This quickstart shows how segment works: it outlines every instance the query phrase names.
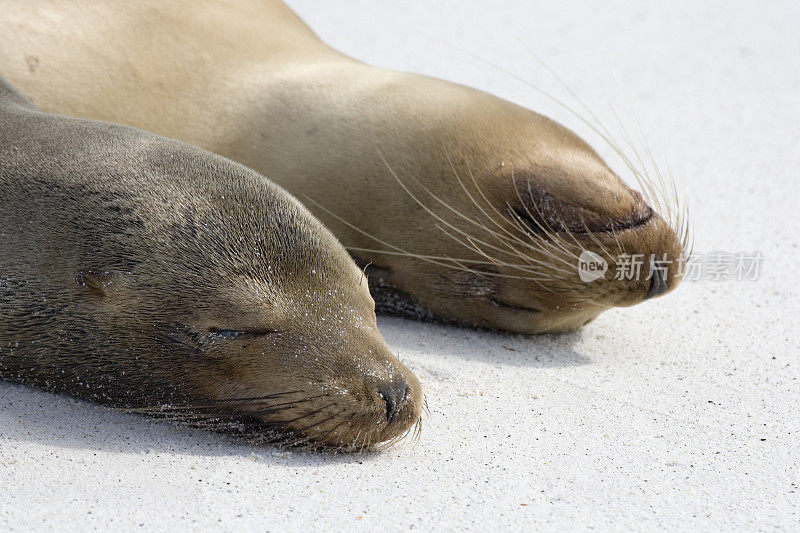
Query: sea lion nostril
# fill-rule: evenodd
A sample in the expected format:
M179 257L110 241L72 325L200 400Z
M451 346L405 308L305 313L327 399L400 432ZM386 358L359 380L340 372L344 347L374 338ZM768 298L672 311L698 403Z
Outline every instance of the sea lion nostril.
M652 274L650 287L644 298L644 300L659 296L667 291L668 286L666 278L666 273L661 269L654 269Z
M404 381L396 381L384 383L379 386L379 392L385 403L386 407L386 414L387 422L390 423L395 419L401 410L407 395L408 387Z

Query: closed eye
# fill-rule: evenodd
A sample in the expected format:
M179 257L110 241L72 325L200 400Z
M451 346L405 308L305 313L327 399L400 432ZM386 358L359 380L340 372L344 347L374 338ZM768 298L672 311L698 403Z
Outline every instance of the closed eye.
M274 330L241 330L218 328L209 328L209 333L216 338L228 340L246 337L253 337L266 335L276 333Z
M527 312L533 312L538 313L542 312L541 310L534 308L520 306L509 304L501 300L494 298L489 299L495 306L512 310L516 311Z

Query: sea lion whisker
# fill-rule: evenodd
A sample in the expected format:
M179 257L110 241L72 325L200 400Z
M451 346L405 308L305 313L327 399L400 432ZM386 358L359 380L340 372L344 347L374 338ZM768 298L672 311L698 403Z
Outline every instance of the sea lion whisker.
M422 417L420 417L415 425L414 432L411 439L413 444L417 444L420 440L423 428L423 424Z
M679 193L676 186L668 160L666 160L667 166L667 171L674 186L675 186L676 204L679 215L679 220L677 224L679 228L679 238L683 249L684 257L684 261L690 257L692 252L693 243L690 245L691 232L688 201L686 199L687 194L685 188ZM683 201L677 198L683 196Z
M437 226L443 233L457 242L470 249L476 252L491 261L492 258L476 245L474 242L470 241L468 245L463 242L457 237L449 232L445 229L439 226ZM494 277L510 277L507 275L503 275L498 273ZM469 269L465 267L465 269L471 272L478 273L472 269ZM526 276L522 277L522 279L533 279ZM521 267L517 266L518 271L523 269ZM488 273L481 273L484 274L490 274Z
M423 255L413 253L391 244L373 235L358 227L337 215L309 196L305 195L306 199L345 225L367 237L375 241L410 257L414 257L426 262L440 266L448 267L448 265L432 259L430 259Z
M578 251L583 251L584 245L580 243L567 224L563 223L563 229L557 230L550 225L537 202L531 200L530 204L536 212L539 218L545 225L540 227L554 244L557 244L560 249L565 253L569 260L568 264L574 268L575 262L579 257ZM523 207L528 215L532 220L536 220L530 211L527 203L523 202ZM530 182L526 182L529 197L533 200L534 196ZM516 180L514 180L515 189L519 199L519 192L516 186ZM585 233L591 233L587 226L585 228ZM565 236L569 238L573 242L568 242ZM549 241L538 240L540 243ZM574 246L575 251L571 250ZM581 220L585 225L585 221Z
M560 250L573 261L571 262L553 253L549 254L552 258L560 261L569 267L574 267L574 259L577 259L577 254L565 248L572 245L567 243L563 236L551 226L541 211L537 203L532 201L528 203L523 200L512 167L512 182L517 197L525 212L532 222L536 224L538 229L544 233L547 239L538 239L531 236L531 241L541 246L544 253L544 246L555 248ZM524 225L524 220L509 203L508 207L510 211L518 220L519 224ZM575 241L579 247L577 241L565 225L564 232ZM531 199L533 198L530 182L527 182L528 194ZM528 206L529 203L533 206L539 216L535 217ZM538 223L540 219L543 223Z
M617 231L616 230L612 230L612 235L614 238L617 247L617 251L620 256L624 254L626 252L625 251L619 239L619 235Z
M551 280L554 277L536 270L527 269L518 267L518 269L529 273L536 274L536 273L548 276L543 278L536 278L532 276L524 276L523 278L527 280L535 282L543 288L548 289L549 288L539 282ZM482 252L479 247L475 246L477 251ZM487 259L491 261L492 259L490 256L486 255ZM496 264L499 266L499 263Z
M569 264L560 255L563 251L560 245L555 244L552 239L543 239L530 234L530 228L526 228L526 222L518 212L512 207L510 203L506 203L509 213L509 217L512 222L521 232L529 235L530 239L530 247L537 252L542 253L567 265ZM553 267L552 263L541 261L542 264L552 269ZM572 253L566 253L566 255L571 257ZM559 236L554 238L563 241Z
M258 414L275 413L282 411L284 408L268 408L255 411L217 411L205 412L198 410L153 411L146 411L136 412L136 414L145 414L161 420L178 421L191 420L195 420L199 421L203 420L226 419L238 419L242 417ZM285 404L289 406L294 404Z
M638 182L651 201L655 203L659 211L665 210L659 194L655 192L652 180L647 176L646 167L637 152L637 157L642 163L643 168L641 172L633 163L618 144L613 140L613 136L596 115L564 80L526 45L522 43L528 51L579 103L595 122L596 126L571 107L523 78L505 69L492 65L524 83L546 97L552 100L575 116L602 138L617 154L631 171Z
M397 435L391 439L383 442L374 444L371 446L371 450L375 452L382 452L396 445L406 437L413 427L412 425L405 431L401 434Z
M539 263L551 270L555 269L553 266L547 263L536 260L530 257L525 254L519 253L518 257L527 263L527 265L516 265L500 262L487 254L469 238L467 239L476 251L485 257L490 262L496 266L509 266L518 270L525 271L523 272L546 274L533 265L533 262ZM510 246L511 249L516 251L516 249Z
M507 69L493 63L468 50L449 43L444 43L457 49L475 59L494 68L519 81L548 99L560 106L583 123L599 136L614 150L638 178L638 171L620 148L613 140L611 134L598 118L568 85L522 41L520 42L537 61L578 101L595 121L597 126L573 108L553 95L524 78ZM605 133L601 129L605 130Z
M605 255L607 259L606 260L613 263L614 261L614 256L606 247L597 237L595 233L589 227L585 220L580 220L584 228L584 232ZM616 230L612 227L610 233L614 235L616 240Z
M656 182L651 178L647 172L647 165L640 154L631 137L614 108L608 104L617 120L623 138L632 151L641 166L642 171L644 176L642 180L638 180L647 198L653 205L654 209L662 214L665 209L665 201L662 190L656 186ZM652 163L657 170L655 163Z
M356 413L352 413L349 418L343 419L329 430L325 433L323 435L319 436L319 440L323 440L327 438L331 434L340 427L345 424L349 424L354 417ZM343 409L339 414L345 410Z
M646 140L646 136L636 113L632 110L633 115L642 139L641 147L647 156L648 162L645 162L632 138L619 115L611 104L608 105L616 120L623 138L632 151L640 166L638 167L624 157L623 158L630 169L634 174L646 198L656 212L662 215L669 227L676 229L676 223L674 215L680 203L677 194L677 190L674 178L669 173L669 181L665 178ZM668 188L673 189L675 202L670 202ZM656 175L657 181L651 178L647 168L652 168ZM620 146L616 151L621 154L622 150Z
M530 241L539 247L538 251L570 268L573 264L560 255L563 251L560 246L556 246L549 240L545 240L534 238ZM511 217L516 220L521 227L524 225L524 220L519 214L515 213L509 203L509 208L511 212ZM550 263L542 262L542 264L553 270L560 268ZM573 257L574 254L567 252L564 253L569 257ZM562 272L569 272L562 269L558 269Z
M458 261L459 263L483 265L490 264L490 262L476 259L456 258L452 258L448 256L441 256L418 254L387 251L376 249L353 247L348 247L349 250L383 254L390 255L405 256L417 258L427 258L441 260L445 260ZM501 263L500 264L511 266L526 266L524 265L516 265L509 263Z
M637 114L631 106L631 112L640 134L641 138L641 144L659 181L659 186L663 203L661 209L668 218L668 225L674 228L673 223L673 208L678 209L677 196L677 191L672 173L668 173L669 181L661 170L649 146L648 140ZM672 204L669 199L669 192L670 184L674 193L676 193L675 197L676 203ZM624 131L624 125L620 125Z
M509 247L520 258L527 261L533 259L518 250L507 241L510 239L518 242L524 246L534 249L531 245L509 231L502 225L485 211L468 190L455 167L455 166L443 142L443 148L450 167L461 188L470 200L486 218L499 228L505 235L499 234L482 224L480 226L484 229L489 232L503 244ZM472 177L473 181L486 202L494 209L494 206L486 198L476 180L468 164L467 165L468 171ZM503 217L499 213L501 220Z
M507 275L496 272L479 271L468 267L464 263L470 263L480 265L487 265L493 263L489 261L475 260L465 260L453 258L441 255L441 259L451 261L456 264L441 264L439 265L449 269L469 272L484 277L494 277L518 279L530 279L525 276L519 276ZM413 254L403 254L374 249L358 248L353 247L352 250L359 251L364 251L381 254L391 254L423 258L437 256L428 256ZM526 265L507 264L511 267L524 268ZM502 265L503 263L497 263Z
M288 391L273 393L266 395L253 397L231 398L214 399L208 400L207 404L191 404L171 406L176 409L194 408L207 406L212 407L224 404L236 404L240 403L245 404L272 400L295 394L306 394L306 391L300 390L295 390L293 391Z
M673 175L667 157L664 158L667 168L666 173L672 186L674 202L674 210L676 214L676 222L673 228L679 235L680 240L684 248L686 248L686 243L684 242L685 232L689 231L689 220L688 199L685 186L681 187L680 192Z
M590 128L604 140L617 154L635 175L638 182L640 177L646 182L648 181L640 172L617 143L613 140L613 136L609 130L599 118L591 109L567 83L548 65L528 46L524 42L520 41L527 50L556 80L581 106L589 115L595 123L593 123L564 102L548 93L531 82L513 74L507 71L506 72L536 91L550 99L573 115Z
M266 401L286 396L290 394L298 394L305 391L288 391L281 393L276 393L259 397L245 398L233 398L214 400L209 400L205 403L172 405L168 404L157 406L149 406L137 408L116 408L115 410L126 412L135 413L170 412L217 408L221 405L234 404L245 404L261 401Z
M439 265L449 269L460 271L465 271L485 277L495 277L515 279L530 279L525 276L519 276L509 275L493 272L488 272L480 271L467 267L462 264L462 259L458 259L442 256L443 259L452 261L457 264L446 264L442 263ZM352 250L369 252L374 253L403 255L404 256L417 257L423 259L430 256L392 252L374 249L358 248L353 247ZM483 265L492 264L488 261L476 260L470 260L463 263L470 262L474 264ZM509 266L524 267L527 265L517 265L509 264Z
M579 242L574 233L566 225L562 231L557 232L550 226L536 202L532 202L532 206L547 227L543 230L553 233L551 240L561 243L560 249L564 250L571 261L567 263L575 267L579 258L578 250L583 251L585 245ZM584 234L590 238L606 256L608 261L613 261L613 256L607 249L604 244L597 239L594 233L588 226L585 220L581 219L581 222L584 228ZM533 197L530 184L528 183L528 194ZM528 210L527 204L523 204L529 216L533 217ZM612 227L611 234L617 239L616 232ZM565 235L574 242L568 242L562 235ZM566 249L566 247L575 248L575 252ZM557 258L558 256L554 254L552 256Z
M524 276L523 278L527 280L532 281L536 283L543 288L547 289L547 287L539 282L551 280L553 276L541 272L533 269L521 267L514 267L525 272L533 274L541 274L547 276L543 278L536 278L532 276ZM492 258L486 254L487 259L492 262ZM475 246L477 251L482 252L479 247ZM500 266L500 262L496 262L495 265Z
M487 254L483 253L480 249L476 248L476 243L467 236L464 241L463 240L449 231L439 224L434 224L436 228L459 244L483 257L487 257Z
M679 214L679 219L676 224L679 229L680 240L685 253L687 249L689 233L691 232L687 194L685 187L679 192L671 171L668 160L667 161L667 172L674 187L676 200L676 210ZM691 249L688 253L689 257L691 254Z
M362 453L372 445L371 439L369 434L365 433L362 436L362 443L358 450L359 453Z
M296 422L317 414L322 411L326 410L331 406L329 404L322 407L306 413L288 421L282 422L285 426Z
M642 189L642 193L655 210L659 212L662 210L662 199L657 189L654 181L650 176L647 170L647 166L633 142L622 121L612 106L608 104L615 117L623 139L633 152L635 158L638 162L639 166L635 165L632 161L625 160L626 164L633 173L639 185ZM623 153L622 147L618 147L618 153Z
M333 419L347 410L343 407L341 410L335 413L331 414L326 418L320 421L312 423L306 426L293 430L296 432L303 434L311 428L320 427L329 421ZM330 408L334 404L330 404L319 411L323 411ZM317 436L310 435L308 440L316 440Z
M509 231L493 217L489 215L473 196L466 187L457 170L443 142L443 148L449 164L452 171L461 188L472 203L484 216L488 220L500 229L504 233L507 238L518 241L522 244L526 244L520 238ZM467 169L483 198L488 202L480 189L472 172L468 162L466 163Z
M362 434L362 430L360 428L355 437L351 442L349 449L350 450L357 453L358 449L357 444Z
M306 391L300 389L294 390L272 393L265 395L252 397L230 398L215 399L209 400L210 404L244 402L267 400L281 397L292 394L304 394Z
M463 191L470 200L479 210L484 216L487 219L507 235L500 234L483 224L468 218L469 221L477 224L495 238L500 244L508 247L519 257L525 261L526 255L515 248L510 242L515 240L524 245L528 244L511 233L490 216L474 198L465 186L454 165L446 149L445 153L452 171Z
M485 278L496 277L494 278L516 279L532 281L545 290L552 291L552 288L540 283L542 281L547 281L553 279L553 275L532 269L525 269L523 265L509 265L533 274L540 274L545 277L524 276L520 275L504 274L497 272L480 271L461 265L461 268L457 268L457 270L471 273L477 276ZM492 264L491 260L483 264ZM496 265L503 265L499 261Z
M379 156L386 167L394 178L403 189L412 199L420 207L440 223L445 225L454 231L466 237L470 237L481 244L498 252L514 256L511 252L495 246L464 231L445 220L431 209L416 196L411 191L399 177L386 160L379 148L376 148ZM442 203L443 201L431 193L423 186L421 187ZM477 222L462 214L461 215L474 224ZM453 211L460 214L457 210Z
M556 259L560 259L544 248L545 241L538 239L532 239L531 242L525 244L533 250L545 253ZM526 254L518 252L518 256L529 264L535 263L552 270L558 269L551 263L544 261L535 259ZM527 232L520 217L509 204L507 204L512 222L521 232L527 234ZM562 259L565 265L571 265ZM551 246L551 244L547 242L547 246ZM515 251L517 249L512 247Z
M364 279L364 278L366 275L366 269L372 264L371 260L370 262L366 263L361 270L361 277L359 281L359 284L363 283Z
M528 194L531 199L531 203L537 211L539 217L538 221L531 212L528 206L528 202L524 201L519 189L513 166L511 167L511 179L515 193L520 204L532 223L536 225L533 229L543 232L548 240L536 238L532 234L530 237L531 241L542 247L546 242L548 246L562 249L568 255L571 253L563 247L564 243L564 239L559 236L557 231L551 227L546 217L543 216L537 204L533 201L533 197L530 182L527 182ZM520 226L525 227L525 222L517 211L507 202L508 208L511 214L515 216ZM538 223L540 219L543 223Z
M250 433L251 439L256 442L273 444L283 447L297 449L304 451L314 451L328 446L323 440L322 436L307 433L306 431L317 424L312 424L306 427L297 429L288 427L289 422L274 422L275 426L282 429L277 432L268 428L252 427ZM331 406L328 405L321 409L326 409Z
M658 211L662 216L666 216L668 225L674 229L673 220L673 205L676 210L679 206L677 194L674 198L676 202L672 204L669 199L669 189L671 184L672 191L677 193L675 182L671 172L667 174L669 178L669 182L667 182L649 146L649 142L636 112L633 106L629 106L635 123L637 126L641 139L641 145L648 157L651 167L658 177L659 181L659 187L663 204L659 205ZM612 106L610 106L613 113L617 119L618 125L623 132L627 131L622 121ZM613 73L620 91L627 95L627 91L618 78L615 73ZM642 166L646 171L647 167L642 162ZM627 101L632 101L629 96ZM635 146L631 147L636 151Z
M256 415L260 414L273 413L285 410L286 407L300 405L325 397L329 396L329 393L319 395L292 401L284 402L276 404L271 404L263 408L247 411L247 414Z
M534 246L531 242L523 240L518 236L509 231L492 217L487 214L470 195L470 198L486 217L517 242L524 246L533 250L540 251L541 247ZM489 201L471 169L467 161L467 168L473 183L484 201L496 214L500 220L507 220L494 205ZM511 224L524 235L530 235L512 216ZM462 182L462 186L466 193L466 188ZM547 266L551 266L547 263L539 262ZM456 175L461 184L461 179ZM513 169L512 174L513 177Z
M665 217L667 223L679 236L679 241L684 251L687 249L688 243L686 236L689 227L688 208L688 203L685 198L685 194L681 195L666 158L667 168L666 173L662 172L646 140L646 136L636 113L632 110L633 115L643 141L642 146L658 178L659 189L658 193L659 199L658 211ZM616 117L633 150L637 151L618 116Z

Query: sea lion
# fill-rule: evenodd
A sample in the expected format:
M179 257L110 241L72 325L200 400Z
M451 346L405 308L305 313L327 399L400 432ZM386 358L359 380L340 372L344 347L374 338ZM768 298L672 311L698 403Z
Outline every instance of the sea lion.
M351 449L396 440L417 423L423 398L418 379L394 357L377 329L373 306L363 274L331 233L287 193L250 169L201 149L125 126L42 113L0 78L0 377L116 407L131 408L209 427L237 428L256 440Z
M628 187L584 140L551 119L478 90L420 75L388 71L362 64L326 46L301 19L279 0L105 1L79 4L61 0L2 1L3 18L0 22L0 68L46 110L123 122L204 147L260 171L293 193L327 224L369 274L370 286L381 310L515 332L534 333L575 329L610 307L631 305L672 290L681 278L680 264L685 246L684 219L663 213L662 195L645 183L646 197ZM585 253L596 268L607 267L604 276L585 282L578 270ZM622 271L630 257L641 262L635 276Z

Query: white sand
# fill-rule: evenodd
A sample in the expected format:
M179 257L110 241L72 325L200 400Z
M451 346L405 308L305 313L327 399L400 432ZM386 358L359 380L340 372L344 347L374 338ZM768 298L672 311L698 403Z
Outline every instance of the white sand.
M759 282L686 282L674 294L633 308L608 312L577 334L531 338L498 335L390 319L380 320L385 337L423 381L431 410L419 444L363 456L320 456L233 444L221 437L109 411L88 404L5 383L0 386L0 529L196 528L294 530L322 527L369 529L541 528L797 530L800 525L800 408L798 251L800 150L800 13L794 1L747 8L731 2L508 2L500 9L453 0L392 2L297 0L290 3L331 43L349 54L383 66L421 71L483 88L544 112L573 127L609 156L587 128L518 82L429 37L467 48L566 97L519 43L528 43L607 119L607 100L624 110L635 109L654 149L668 153L673 172L689 189L698 250L761 251L765 257Z

